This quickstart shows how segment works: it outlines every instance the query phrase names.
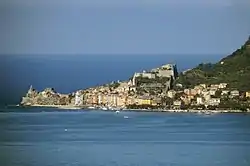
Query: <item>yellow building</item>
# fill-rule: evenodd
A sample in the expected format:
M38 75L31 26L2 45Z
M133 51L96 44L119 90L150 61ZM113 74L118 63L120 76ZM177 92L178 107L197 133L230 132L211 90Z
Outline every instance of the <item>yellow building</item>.
M246 92L246 97L249 98L250 98L250 91Z
M140 101L140 105L151 105L152 101L153 100L147 99L141 99Z
M160 98L155 98L151 101L151 105L154 106L161 105L162 103L162 99Z
M152 103L152 99L148 97L139 97L137 100L138 105L151 105Z
M153 106L157 106L158 104L156 100L152 100L151 105Z

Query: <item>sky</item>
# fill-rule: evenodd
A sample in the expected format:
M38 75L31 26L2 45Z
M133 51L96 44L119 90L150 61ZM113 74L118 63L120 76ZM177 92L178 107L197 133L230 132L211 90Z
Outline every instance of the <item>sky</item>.
M73 54L175 54L179 55L188 54L206 55L213 54L229 54L233 51L241 46L250 34L250 0L154 0L67 0L0 0L0 54L9 54L13 55L28 54L46 54L50 55Z

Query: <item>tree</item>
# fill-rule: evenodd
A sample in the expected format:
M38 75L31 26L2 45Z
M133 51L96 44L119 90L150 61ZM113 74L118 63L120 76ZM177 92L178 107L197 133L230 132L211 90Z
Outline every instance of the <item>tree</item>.
M218 106L210 105L206 108L210 110L215 110L217 107Z
M181 93L176 93L175 97L174 95L174 100L177 100L181 98L181 96L185 93L183 92Z
M162 97L162 103L165 105L172 105L173 103L173 99L168 97L164 97L163 99Z
M216 98L220 98L221 96L222 91L221 90L217 90L215 93L214 97Z

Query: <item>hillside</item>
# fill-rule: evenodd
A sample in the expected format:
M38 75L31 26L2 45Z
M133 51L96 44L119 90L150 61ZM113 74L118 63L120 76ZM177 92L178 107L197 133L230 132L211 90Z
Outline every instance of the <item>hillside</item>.
M250 90L250 36L248 39L242 47L234 52L230 55L222 59L218 62L214 64L209 63L207 64L200 64L196 67L184 73L180 74L178 79L177 79L176 83L180 83L184 85L184 87L192 87L198 84L203 83L209 84L218 83L229 83L229 87L233 89L246 90Z

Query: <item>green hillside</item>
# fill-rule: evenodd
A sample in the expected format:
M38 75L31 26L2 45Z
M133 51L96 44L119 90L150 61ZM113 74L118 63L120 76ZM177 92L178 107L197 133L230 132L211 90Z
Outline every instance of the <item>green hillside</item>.
M184 87L192 87L198 84L203 83L209 84L218 83L229 83L229 87L233 89L238 89L243 91L250 90L250 36L249 38L242 47L230 55L222 59L218 62L214 64L209 63L207 64L200 64L196 67L191 70L188 71L180 74L178 79L177 79L176 83L180 83L184 85Z

